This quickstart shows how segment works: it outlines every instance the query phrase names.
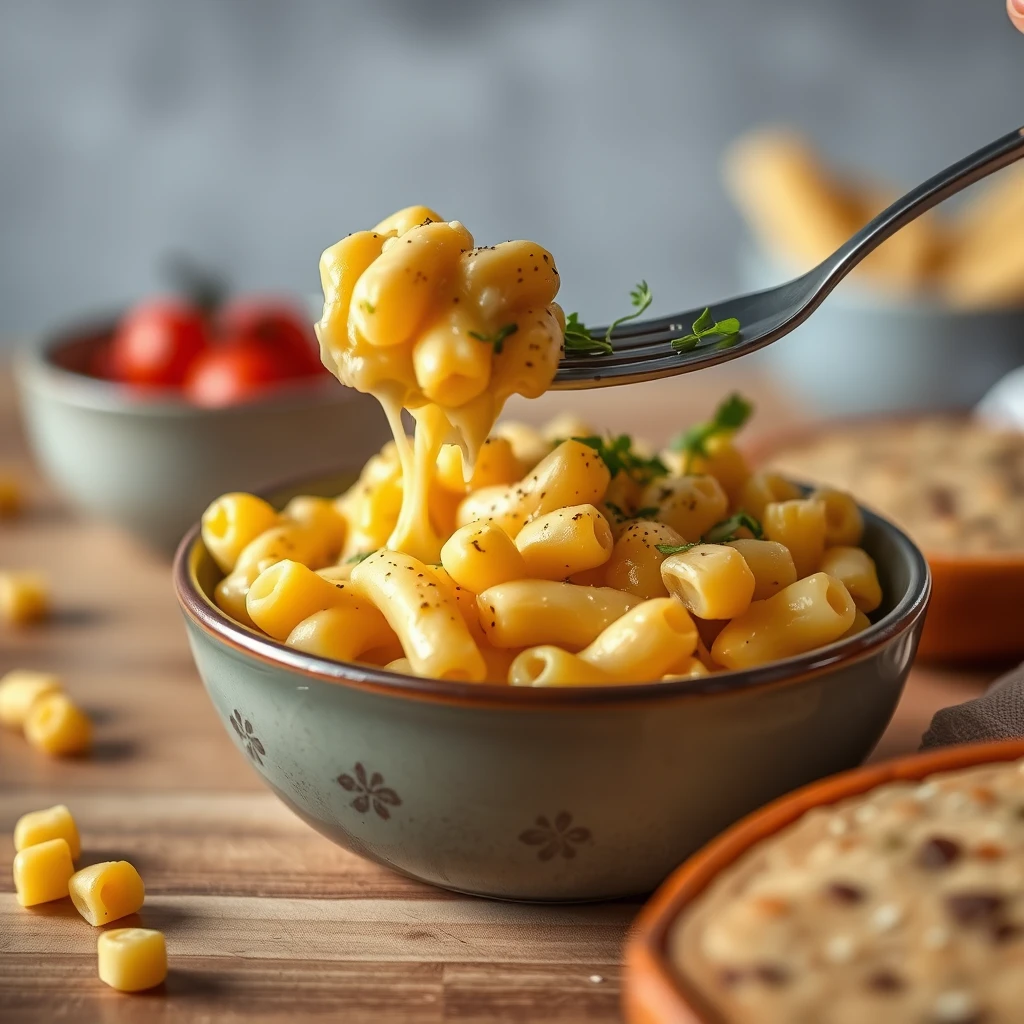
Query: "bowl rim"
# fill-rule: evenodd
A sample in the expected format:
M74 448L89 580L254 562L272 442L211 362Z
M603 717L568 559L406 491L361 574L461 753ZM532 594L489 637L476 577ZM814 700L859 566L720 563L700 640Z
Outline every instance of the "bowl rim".
M648 1024L728 1024L682 973L672 969L666 949L670 931L686 908L725 870L759 842L767 840L814 808L828 806L896 780L919 781L934 773L1024 758L1024 738L980 742L931 750L853 769L813 782L775 800L740 820L687 859L663 884L642 909L633 926L625 950L625 981L623 997L627 1021Z
M928 420L968 421L975 419L969 410L934 410L876 414L866 413L801 423L773 432L765 433L742 447L756 469L768 468L771 459L787 448L801 446L812 439L870 426L906 426ZM931 568L952 571L975 570L993 573L1024 573L1024 548L1007 552L976 552L959 554L921 548ZM1024 431L992 426L996 432L1020 433L1024 444ZM875 514L891 522L879 512Z
M120 382L101 379L60 366L53 360L57 352L72 345L87 343L113 331L118 317L106 316L89 319L67 328L48 333L20 345L14 352L13 362L16 379L23 389L45 391L69 405L112 414L133 414L160 417L218 418L279 409L307 407L312 402L327 404L342 404L353 401L356 393L340 387L332 376L318 376L281 382L263 394L225 406L207 407L189 402L172 389L141 390Z
M202 591L197 578L198 562L205 550L201 537L201 522L194 525L181 541L174 557L172 573L175 593L185 619L220 644L259 661L296 672L308 678L399 697L480 707L539 708L617 705L684 697L708 697L776 685L790 685L866 658L914 626L923 616L931 594L931 573L924 556L905 533L889 521L868 510L862 511L869 522L892 535L910 568L910 586L885 616L857 635L807 653L749 669L718 672L710 676L664 682L594 686L537 688L410 677L373 666L335 661L291 649L232 620ZM301 480L264 490L264 497L301 486Z

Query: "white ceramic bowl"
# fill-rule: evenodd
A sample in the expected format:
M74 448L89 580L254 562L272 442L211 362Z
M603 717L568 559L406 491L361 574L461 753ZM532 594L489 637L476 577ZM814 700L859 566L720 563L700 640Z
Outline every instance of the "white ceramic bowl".
M804 324L754 357L817 413L833 415L971 408L1002 376L1024 363L1024 309L969 311L951 309L926 298L900 300L872 290L856 280L843 282ZM749 247L740 256L741 285L744 291L760 290L797 276L793 270Z
M229 490L257 490L279 479L331 470L355 470L388 439L387 426L374 401L328 378L296 382L250 402L209 410L165 394L148 396L131 388L91 377L82 372L111 330L110 322L57 335L17 354L15 368L27 433L39 464L78 509L119 525L152 546L170 552L212 499Z

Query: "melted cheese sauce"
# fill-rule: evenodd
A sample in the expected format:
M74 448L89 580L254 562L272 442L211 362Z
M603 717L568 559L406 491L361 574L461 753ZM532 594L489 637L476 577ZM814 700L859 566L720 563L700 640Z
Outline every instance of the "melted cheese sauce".
M455 440L463 449L466 478L506 401L513 394L536 398L551 386L562 351L565 316L554 299L560 283L552 254L532 241L511 241L488 247L475 247L472 235L457 221L447 222L426 207L414 206L400 211L369 230L351 234L325 251L319 264L325 299L322 318L316 327L324 363L343 383L378 399L388 417L402 469L403 486L401 511L387 547L436 564L444 540L430 522L429 504L439 451L444 443ZM411 445L402 424L402 408L410 411L417 425Z

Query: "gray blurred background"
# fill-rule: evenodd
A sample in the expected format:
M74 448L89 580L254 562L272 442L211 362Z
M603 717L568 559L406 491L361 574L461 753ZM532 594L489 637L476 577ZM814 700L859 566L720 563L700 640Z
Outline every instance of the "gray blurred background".
M834 159L872 168L908 185L1024 121L1024 38L1012 30L999 0L248 0L0 0L0 338L22 334L159 289L159 254L173 248L224 268L241 288L305 293L318 288L317 259L324 246L402 206L419 201L466 222L479 241L533 237L559 256L565 305L599 321L619 311L634 280L647 277L661 312L729 292L736 282L735 259L742 226L721 192L717 162L723 146L739 132L762 121L791 122L811 134Z

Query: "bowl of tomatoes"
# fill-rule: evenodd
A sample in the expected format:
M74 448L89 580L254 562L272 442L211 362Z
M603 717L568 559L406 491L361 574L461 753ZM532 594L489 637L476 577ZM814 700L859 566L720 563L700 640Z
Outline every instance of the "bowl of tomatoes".
M194 299L160 298L141 302L119 316L102 318L55 333L18 354L16 372L27 433L39 464L79 510L119 525L152 546L171 552L189 525L213 498L227 490L252 490L285 477L328 469L356 469L384 442L386 433L367 398L341 386L322 366L308 311L303 304L255 295L205 303Z

